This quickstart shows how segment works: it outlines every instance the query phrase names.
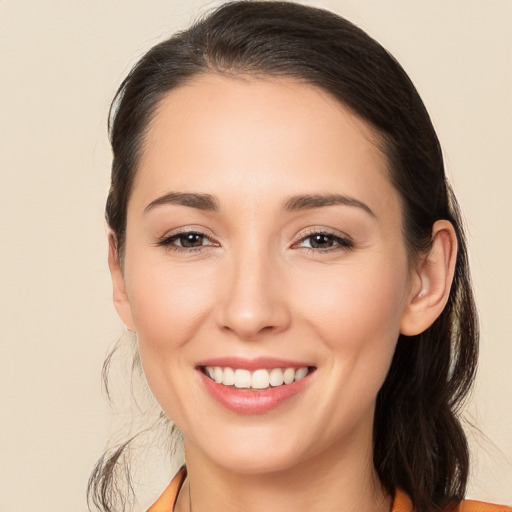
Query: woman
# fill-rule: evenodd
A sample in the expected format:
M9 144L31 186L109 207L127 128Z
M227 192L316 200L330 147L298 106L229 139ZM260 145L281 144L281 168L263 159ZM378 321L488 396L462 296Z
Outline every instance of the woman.
M476 372L477 328L462 225L455 200L445 178L439 142L419 96L404 71L381 46L349 22L327 11L282 2L236 2L223 6L188 30L150 49L123 82L114 104L111 131L114 160L106 216L111 229L109 258L116 307L127 328L136 333L142 366L152 394L183 436L186 466L150 510L156 512L255 510L358 511L455 510L464 497L468 473L468 448L457 414ZM111 511L112 475L119 452L97 466L89 488L94 501ZM465 502L458 510L512 510L505 507Z

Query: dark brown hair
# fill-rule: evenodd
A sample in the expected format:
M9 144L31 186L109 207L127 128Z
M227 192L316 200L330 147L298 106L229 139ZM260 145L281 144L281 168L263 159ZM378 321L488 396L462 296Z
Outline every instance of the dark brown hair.
M404 236L411 258L430 249L432 224L442 218L453 223L459 246L455 275L447 306L431 327L419 335L411 337L400 336L388 376L378 395L374 427L374 464L383 485L391 495L399 487L409 494L417 512L440 510L458 502L464 497L469 469L468 445L459 419L460 407L470 388L476 369L478 330L462 224L456 201L446 180L441 148L428 114L415 88L402 68L382 46L353 24L329 11L288 2L262 2L243 1L224 4L188 29L153 47L135 66L119 88L111 109L110 133L113 152L112 180L106 208L107 222L115 234L119 259L123 257L128 200L148 126L161 99L171 90L204 73L237 74L291 78L323 89L371 125L378 135L389 163L390 180L399 192L403 203ZM119 451L98 464L90 480L89 495L98 509L111 512L115 487L113 475Z

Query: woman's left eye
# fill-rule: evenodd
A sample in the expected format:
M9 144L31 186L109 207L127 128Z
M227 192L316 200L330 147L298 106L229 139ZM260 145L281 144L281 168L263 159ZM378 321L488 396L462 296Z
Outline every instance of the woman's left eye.
M351 249L354 245L352 240L335 235L331 233L315 232L303 237L294 247L301 247L320 252L326 252L339 249Z
M198 249L202 247L215 245L205 234L198 232L181 232L164 238L158 242L158 246L165 246L172 250L183 251Z

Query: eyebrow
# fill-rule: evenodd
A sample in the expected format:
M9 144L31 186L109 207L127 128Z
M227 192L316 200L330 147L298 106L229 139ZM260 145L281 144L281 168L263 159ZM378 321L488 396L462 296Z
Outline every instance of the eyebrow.
M373 217L377 217L368 205L352 197L338 194L316 194L314 195L298 195L290 197L285 203L283 209L286 212L299 211L334 205L342 205L361 208L363 210Z
M363 210L373 217L377 217L368 205L352 197L338 194L319 194L309 195L296 195L289 198L285 201L283 208L283 212L289 212L306 210L335 205L341 205L361 208ZM148 204L144 210L145 213L159 206L167 204L174 204L181 205L207 211L219 211L219 205L218 201L214 195L198 193L191 193L169 192Z
M219 207L217 199L213 196L209 194L191 193L170 192L154 200L145 207L144 214L159 206L169 204L174 204L186 206L202 210L213 211L217 211Z

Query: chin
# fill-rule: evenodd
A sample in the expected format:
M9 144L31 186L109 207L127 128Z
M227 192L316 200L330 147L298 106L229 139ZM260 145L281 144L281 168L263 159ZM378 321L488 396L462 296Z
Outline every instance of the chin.
M297 454L281 453L277 453L268 448L263 456L260 450L255 454L241 451L234 453L227 453L219 454L215 461L218 465L233 473L248 475L261 475L281 472L289 469L297 465L300 459Z
M205 443L200 443L199 449L203 452L202 456L228 471L240 474L252 475L274 473L286 470L298 465L306 458L305 447L314 443L305 443L305 436L298 433L293 433L282 427L277 429L269 427L265 428L244 428L237 432L230 428L225 428L222 437L208 435Z

